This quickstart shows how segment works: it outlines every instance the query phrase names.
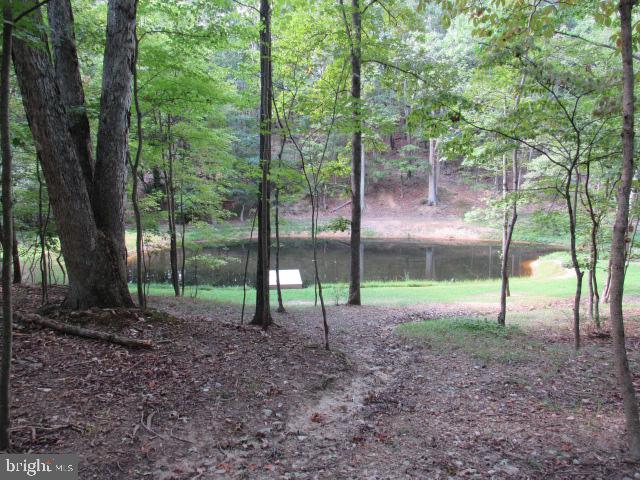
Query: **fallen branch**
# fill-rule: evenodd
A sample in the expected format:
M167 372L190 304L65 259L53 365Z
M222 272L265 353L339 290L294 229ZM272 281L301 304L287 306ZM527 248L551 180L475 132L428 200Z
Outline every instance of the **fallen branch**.
M168 438L152 429L152 421L153 417L157 412L155 411L148 415L146 422L144 420L144 414L139 425L140 425L151 434L164 440L168 442ZM185 443L194 444L195 442L177 436L172 433L169 433L169 437L183 442ZM134 428L133 438L137 432L138 428Z
M336 211L341 209L351 204L353 202L350 200L346 202L331 210L329 211L332 213L336 212Z
M85 338L100 340L132 348L142 348L149 349L155 346L150 340L142 340L121 336L116 334L92 330L64 323L34 314L24 314L16 312L14 316L17 320L26 323L36 324L40 326L52 329L60 332Z

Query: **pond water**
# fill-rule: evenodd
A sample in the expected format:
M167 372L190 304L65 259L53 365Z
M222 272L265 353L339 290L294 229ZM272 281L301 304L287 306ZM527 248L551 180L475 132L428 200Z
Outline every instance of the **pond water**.
M463 280L500 278L500 244L482 243L453 244L403 240L364 240L361 247L361 276L363 281L428 280ZM256 243L247 241L220 247L203 249L198 252L187 252L186 284L225 286L242 285L246 252L250 250L248 284L254 283L256 264ZM321 280L328 283L348 281L350 260L348 240L318 240L318 258ZM280 269L300 269L304 285L312 284L314 276L311 241L306 239L285 239L281 242ZM531 263L543 255L554 251L544 246L515 245L511 247L510 272L511 276L527 276L531 274ZM170 264L169 251L153 252L148 269L149 281L156 283L170 282ZM224 265L213 268L203 261L193 262L196 253L199 258L203 256L226 261ZM129 263L130 280L135 281L135 261ZM272 251L272 269L275 263L275 247Z

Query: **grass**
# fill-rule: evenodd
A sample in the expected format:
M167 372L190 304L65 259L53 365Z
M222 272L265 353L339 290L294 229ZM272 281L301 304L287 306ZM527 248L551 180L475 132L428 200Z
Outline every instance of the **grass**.
M496 323L474 318L459 317L457 318L447 318L402 324L395 330L401 335L415 340L439 351L462 351L470 355L477 360L487 363L498 362L508 364L529 362L535 357L533 344L531 338L518 326L499 327Z
M498 279L470 281L423 281L415 280L384 282L365 282L362 286L361 294L363 303L369 305L380 305L397 306L436 303L451 304L495 304L498 298L500 283ZM562 268L564 253L555 253L538 260L534 276L514 278L510 280L511 294L509 304L543 305L557 299L571 298L575 290L575 278L571 272ZM243 294L243 287L223 287L201 286L198 293L199 298L226 303L242 304ZM283 290L284 301L288 303L313 305L315 296L313 285L302 289ZM348 289L347 284L325 284L323 288L326 305L345 302ZM634 263L629 269L625 286L626 296L640 295L640 265ZM150 286L150 294L159 296L172 295L172 288L165 284L155 284ZM252 288L247 288L247 303L254 302L254 292ZM600 275L600 287L604 285L606 272L602 271ZM185 295L193 295L195 288L188 287ZM586 279L583 284L583 293L587 293Z

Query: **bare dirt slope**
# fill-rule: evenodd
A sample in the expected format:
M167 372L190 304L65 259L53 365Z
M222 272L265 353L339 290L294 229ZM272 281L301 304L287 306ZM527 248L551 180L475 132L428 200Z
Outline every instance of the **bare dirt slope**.
M442 181L439 191L441 200L437 206L427 205L424 201L427 192L422 184L415 182L408 186L402 188L396 183L386 182L370 187L367 194L363 216L363 235L373 237L468 241L496 238L496 230L490 227L472 224L464 221L465 213L484 204L490 185L471 186L454 176L445 176ZM350 205L345 205L345 198L328 200L325 209L321 210L320 217L325 220L339 216L350 217ZM287 214L287 218L303 219L308 218L309 213L305 204L300 204ZM342 234L334 234L331 236L342 236ZM328 236L325 231L321 235Z
M322 350L319 314L303 308L275 317L279 326L267 332L238 324L239 309L188 299L155 299L153 305L166 313L141 315L99 311L66 320L154 341L158 347L152 351L134 351L103 343L58 335L46 330L21 328L16 338L14 433L18 451L78 452L82 457L81 479L314 478L393 479L399 478L604 479L640 478L640 467L623 462L623 422L611 364L609 339L592 337L579 355L570 354L571 339L562 333L547 337L535 330L516 355L499 352L498 358L484 358L459 350L397 336L395 326L406 321L488 313L460 311L451 307L422 307L409 309L330 307L332 352ZM20 307L24 312L37 303L37 291L19 289ZM634 330L629 340L634 370L638 371L640 341Z

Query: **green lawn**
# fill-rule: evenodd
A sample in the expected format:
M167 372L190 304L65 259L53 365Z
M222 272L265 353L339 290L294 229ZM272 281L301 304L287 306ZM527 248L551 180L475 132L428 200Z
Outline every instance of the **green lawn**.
M491 304L497 302L500 284L499 280L461 281L408 281L363 283L361 293L363 303L369 305L410 305L434 303L457 304L470 302ZM540 259L535 274L531 277L511 278L511 295L509 302L522 302L528 304L543 303L553 299L568 298L573 296L575 288L575 278L571 271L562 269L563 254L555 253ZM198 298L227 303L241 303L243 298L243 287L221 287L199 286ZM283 290L284 301L296 304L312 304L314 300L314 287L310 286L302 289ZM344 303L349 287L345 284L323 284L324 297L327 304ZM629 269L625 289L626 295L640 295L640 265L634 264ZM169 296L173 294L172 286L165 284L155 284L150 286L150 296ZM251 304L254 300L254 290L247 287L247 302ZM599 275L601 289L605 280L605 271L600 271ZM189 286L185 295L194 295L195 289ZM588 290L585 276L583 291L586 295ZM131 285L132 292L136 285Z
M475 358L485 363L526 363L535 358L533 347L539 347L534 339L520 326L509 325L501 328L496 322L472 318L446 318L401 324L396 329L397 333L405 337L413 339L430 348L448 352L457 351L463 351Z

